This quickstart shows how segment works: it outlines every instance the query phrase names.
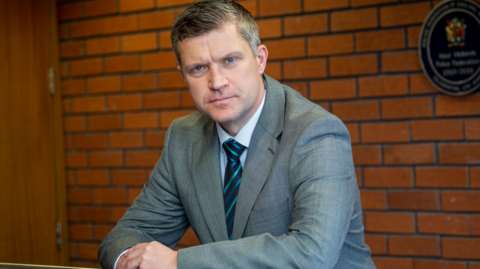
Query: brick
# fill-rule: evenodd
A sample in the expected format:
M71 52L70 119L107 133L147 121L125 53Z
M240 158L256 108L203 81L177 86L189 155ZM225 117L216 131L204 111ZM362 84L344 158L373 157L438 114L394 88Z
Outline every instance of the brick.
M284 59L303 57L305 56L305 42L304 38L297 38L293 39L285 39L273 41L267 41L263 44L268 48L269 52L269 60Z
M480 248L480 238L442 238L442 258L467 259L480 259L480 252L478 251Z
M78 152L80 153L66 153L66 167L72 168L75 167L85 167L87 164L87 157L86 153L82 152Z
M59 52L60 58L67 58L83 56L83 51L84 53L83 46L83 42L71 42L67 43L64 43L60 44L59 48Z
M93 59L89 59L81 60L71 61L70 71L72 76L81 76L88 75L101 74L103 71L103 60L100 58L91 58Z
M141 147L143 146L143 142L142 133L138 132L133 132L135 133L113 133L109 134L109 144L111 148L132 148Z
M174 18L174 12L172 11L163 11L159 12L155 12L143 13L139 15L139 26L140 30L146 30L166 28L171 28L173 25L175 19Z
M360 101L338 102L332 103L332 113L337 116L344 121L355 120L373 120L379 118L379 109L377 101L365 101Z
M359 52L380 51L385 50L403 49L405 46L405 33L403 29L393 29L391 30L383 30L363 32L356 32L355 37L356 51Z
M64 150L68 151L72 149L73 149L73 139L71 135L65 135L64 138Z
M386 209L386 195L384 191L366 190L361 190L360 193L362 208L363 209L375 209L382 210Z
M77 184L83 186L104 186L109 184L109 172L106 170L81 170L77 171Z
M344 54L353 52L353 34L336 34L334 35L330 35L314 37L308 38L308 56L328 56L338 54Z
M425 191L413 190L411 191L391 191L389 194L389 201L390 209L407 210L426 210L424 211L433 210L439 210L439 205L438 203L439 199L437 191Z
M240 4L251 13L251 14L255 19L258 15L257 6L257 1L255 0L238 0L240 1L235 1L238 2Z
M92 192L94 193L93 199L94 203L99 204L124 204L126 201L126 193L124 189L96 189Z
M103 24L101 19L95 19L91 20L83 21L71 23L70 27L70 31L71 37L75 38L93 36L97 35L101 35L103 30L102 28Z
M73 4L63 5L58 7L58 17L59 21L74 19L83 17L83 3L75 3L77 4Z
M60 65L61 65L60 68L60 73L61 77L68 77L70 74L69 67L69 63L67 62L61 62Z
M73 103L71 99L64 99L62 103L62 111L65 113L72 113L73 111L73 106L72 102Z
M284 79L294 79L317 78L324 78L327 76L326 63L326 59L309 59L305 60L285 61L283 65L284 71Z
M157 150L144 150L142 151L136 151L126 152L126 166L129 167L153 167L156 163L158 160L160 156L160 152Z
M68 132L74 132L83 131L86 129L85 126L85 117L83 116L73 116L69 117L64 117L64 130Z
M440 214L418 214L417 217L418 228L420 233L436 234L459 235L469 235L469 221L466 215Z
M192 0L156 0L156 7L167 7L179 5L183 4L187 4L192 3Z
M465 122L465 130L466 138L469 140L480 140L480 119L466 119Z
M123 89L126 91L150 90L156 89L157 87L157 75L155 74L146 74L144 75L140 75L124 76L123 79Z
M120 51L120 47L119 38L117 37L109 37L105 38L102 38L90 39L86 41L86 54L89 55L106 54L117 53Z
M105 63L105 71L108 73L125 72L136 71L139 69L138 56L134 55L127 55L125 56L118 56L106 58Z
M143 102L146 109L154 109L175 108L180 107L180 96L178 92L163 92L161 93L157 93L145 94L144 97Z
M91 229L92 231L92 226L89 224L70 224L68 228L69 228L69 236L70 240L91 240L92 238L92 234Z
M341 76L364 75L377 73L378 69L377 56L373 54L362 54L360 55L331 57L329 63L330 76Z
M365 235L365 242L369 247L371 250L372 254L376 255L381 254L385 254L387 253L386 244L386 238L384 235L366 234Z
M141 113L133 113L125 114L124 116L124 120L123 124L125 129L138 129L153 128L157 128L159 124L158 118L158 114L155 112L145 112Z
M469 266L468 269L480 269L480 263L477 263L469 262ZM477 1L478 3L478 0Z
M434 144L400 144L398 145L388 145L384 146L383 151L384 160L385 164L390 164L394 165L405 164L409 165L418 164L430 164L434 163Z
M355 30L372 28L376 28L378 25L377 12L377 8L368 8L364 9L359 9L343 11L332 12L330 15L330 28L332 32L341 31Z
M139 94L132 94L128 95L108 96L108 109L111 111L118 111L133 110L137 110L141 109L142 104L141 103L141 95Z
M105 76L103 77L99 77L91 78L87 80L87 85L88 93L99 93L116 92L120 91L120 77L118 76Z
M170 30L166 30L164 31L160 31L159 34L159 44L161 49L171 49L172 47L170 36L171 36L171 32Z
M62 95L72 95L81 94L85 93L85 83L84 79L78 79L74 80L65 80L61 81L61 87Z
M58 30L58 34L60 39L67 39L69 36L69 25L67 24L60 24Z
M259 35L262 40L270 38L281 37L281 19L275 18L273 19L269 19L257 20L256 22L259 27Z
M75 172L71 171L66 171L66 175L67 183L68 186L71 186L76 184L76 179Z
M396 233L415 233L415 222L413 214L403 213L394 213L366 212L365 217L365 227L366 231L373 232Z
M132 205L136 197L140 194L142 189L129 189L128 192L128 201L129 205Z
M475 214L477 215L472 215L470 216L471 224L471 234L474 235L480 235L480 214Z
M95 16L102 15L113 14L117 12L117 9L116 0L97 0L95 1L89 1L84 3L84 6L85 16Z
M304 10L308 12L309 11L331 10L347 7L349 6L349 1L347 0L327 1L329 0L304 0Z
M347 99L351 99L356 97L356 83L355 79L339 79L335 80L330 80L314 81L310 82L310 100L324 100Z
M120 0L119 3L120 11L123 12L131 12L135 11L146 10L154 8L154 0Z
M478 167L470 167L470 187L473 188L480 188L480 168Z
M410 77L410 94L414 94L437 93L438 92L423 74L411 74Z
M301 10L301 1L299 0L261 0L263 1L259 1L259 13L261 17L265 16L282 15L286 14L299 13Z
M358 124L352 123L348 124L348 123L344 125L347 127L350 136L351 142L352 143L358 143L359 141L359 135L358 128Z
M98 222L106 222L110 221L111 211L109 207L94 207L87 206L83 207L79 207L78 210L79 221Z
M418 24L422 23L430 11L431 7L429 2L423 2L421 3L415 3L381 7L380 10L380 25L383 27L397 26L401 25Z
M413 141L414 140L463 140L463 122L460 120L423 120L421 121L412 121L411 125L411 129Z
M103 134L97 134L95 135L76 135L75 138L75 147L78 149L101 149L106 147L106 136Z
M118 151L110 151L102 152L104 151L100 152L91 152L89 155L89 164L93 167L115 167L122 166L123 164L123 157L122 152Z
M463 188L467 187L467 168L449 167L416 167L416 186L421 187L454 188Z
M289 82L285 84L290 87L301 94L302 94L303 97L307 98L307 87L306 82Z
M143 186L145 183L145 171L141 170L113 170L112 172L112 176L113 184L117 185L128 186Z
M277 62L270 62L267 64L264 72L274 79L281 80L282 78L282 65L280 62L276 61Z
M103 30L105 34L123 33L136 31L138 29L137 22L137 16L135 15L131 15L129 16L125 16L113 17L105 18L103 21Z
M177 111L164 111L160 112L161 124L160 128L168 128L169 125L177 118L185 116L195 112L194 110L179 110Z
M480 191L442 191L441 198L442 207L444 211L451 211L449 212L455 211L476 212L480 211Z
M157 34L155 33L144 33L140 34L136 34L125 36L122 37L122 52L130 52L145 51L154 50L158 48L157 41Z
M411 48L416 48L418 47L420 31L421 31L421 26L413 26L407 28L407 33L408 47Z
M89 189L72 189L68 190L68 203L71 204L82 204L91 203L92 199L91 194L91 190Z
M480 143L451 143L445 144L443 143L439 145L439 162L443 164L476 164L480 163Z
M381 61L382 63L382 72L392 72L415 71L420 71L421 69L417 51L403 51L399 52L388 52L382 53Z
M392 255L415 256L431 256L435 257L440 255L439 244L439 240L437 237L429 236L389 236L389 254Z
M195 233L191 227L189 227L183 237L180 239L179 244L180 245L189 246L193 246L200 245L200 241L198 239Z
M459 116L476 115L480 115L480 106L478 105L480 102L480 95L467 95L469 96L455 97L445 96L441 96L437 97L435 101L436 105L436 116Z
M442 260L439 261L435 260L415 260L414 263L415 269L429 269L433 268L438 269L466 269L465 263L463 262L450 261Z
M401 258L403 259L397 258L387 258L371 257L374 262L377 269L414 269L413 264L413 260L411 259Z
M89 116L88 118L88 122L89 130L113 130L120 129L121 127L120 117L117 113L113 115L103 115Z
M158 70L171 69L175 69L177 65L174 53L172 52L159 52L161 53L157 53L145 54L141 55L141 69L144 70Z
M284 18L283 24L284 28L284 33L286 36L297 35L301 35L321 33L326 33L328 30L328 18L327 14L316 14L312 15L305 15L292 17L288 17Z
M116 226L112 225L95 225L93 228L94 235L94 239L97 241L100 241Z
M72 108L73 112L79 113L82 112L100 112L105 110L105 98L103 97L79 97L77 98L73 98L72 101Z
M160 89L182 88L186 88L188 86L187 85L177 70L173 72L166 72L160 73L159 78Z
M146 146L149 147L163 147L164 145L164 143L166 132L162 131L158 132L147 132L145 135Z
M382 4L386 3L397 2L396 0L352 0L351 3L352 7L364 6L371 5L375 5Z
M68 209L68 220L71 221L76 221L78 220L77 215L77 207L69 206Z
M78 248L79 258L82 259L93 260L97 260L98 251L99 247L99 244L84 243L80 243L78 244Z
M378 146L368 146L360 145L358 146L352 146L352 152L353 158L355 165L376 165L381 164L381 156L380 147Z
M387 122L383 123L361 123L361 132L362 142L367 143L397 142L405 142L409 141L409 126L407 122Z
M408 81L407 76L402 75L388 76L383 75L381 76L367 77L363 77L359 78L359 96L362 97L390 96L401 95L406 95L408 91Z
M398 168L380 167L378 168L364 168L364 186L369 188L374 187L383 187L387 188L404 187L413 187L413 181L412 170L409 168Z
M405 98L389 99L385 99L381 101L381 108L382 118L387 119L394 119L413 118L432 117L432 102L431 97L418 97L416 98Z
M112 208L112 220L116 222L118 222L123 216L128 208L129 207L116 207Z

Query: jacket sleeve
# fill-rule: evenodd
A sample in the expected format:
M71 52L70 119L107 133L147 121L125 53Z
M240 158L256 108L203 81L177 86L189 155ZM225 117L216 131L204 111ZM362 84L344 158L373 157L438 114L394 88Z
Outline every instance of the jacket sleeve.
M178 196L177 188L174 181L171 177L171 167L168 155L169 146L169 141L175 122L173 122L167 131L163 153L154 168L150 176L150 180L145 185L140 194L113 230L102 240L98 255L99 255L99 260L103 268L113 268L116 259L125 249L130 248L140 243L150 242L156 240L173 249L189 226L182 204Z

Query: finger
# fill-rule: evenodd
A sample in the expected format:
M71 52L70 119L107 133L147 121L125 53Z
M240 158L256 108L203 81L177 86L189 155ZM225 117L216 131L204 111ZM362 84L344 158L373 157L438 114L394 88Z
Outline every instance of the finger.
M124 269L135 269L139 268L143 258L142 257L141 255L132 259L128 260Z

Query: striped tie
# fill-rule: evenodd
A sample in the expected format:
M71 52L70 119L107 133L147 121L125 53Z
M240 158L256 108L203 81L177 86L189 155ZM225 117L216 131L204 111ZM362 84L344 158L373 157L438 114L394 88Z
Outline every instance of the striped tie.
M232 239L233 225L235 209L239 187L241 181L242 173L242 166L240 160L241 153L247 148L236 141L230 138L223 143L223 146L225 150L228 160L225 171L224 184L224 199L225 215L227 227L228 237L230 241Z

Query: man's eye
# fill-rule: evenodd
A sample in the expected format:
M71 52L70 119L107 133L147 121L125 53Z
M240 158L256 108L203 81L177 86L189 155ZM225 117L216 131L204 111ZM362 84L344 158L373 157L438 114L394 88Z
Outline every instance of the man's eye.
M227 58L225 62L227 63L231 63L236 60L235 59L235 58Z
M194 68L193 71L201 71L202 70L202 66L198 66Z

